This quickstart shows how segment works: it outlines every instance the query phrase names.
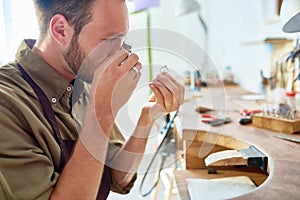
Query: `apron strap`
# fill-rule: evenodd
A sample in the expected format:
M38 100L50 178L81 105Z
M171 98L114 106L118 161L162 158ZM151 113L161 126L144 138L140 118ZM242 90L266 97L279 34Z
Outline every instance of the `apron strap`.
M21 72L23 77L30 85L38 97L41 104L43 108L47 118L54 132L54 135L53 133L55 139L58 143L61 149L61 160L60 167L61 168L57 169L59 173L61 172L69 159L71 155L75 141L73 140L63 140L60 133L58 124L55 117L55 114L49 101L47 97L40 87L34 82L19 63L17 63L17 65ZM110 191L111 183L111 175L110 168L106 165L104 165L102 178L100 187L98 193L96 200L103 200L107 199L108 196Z
M69 146L74 146L68 142L70 144L65 144L62 139L61 136L59 129L58 124L56 120L54 112L50 103L47 97L40 87L34 82L19 63L17 63L17 65L21 72L23 77L30 85L38 97L41 104L44 109L47 118L54 132L53 136L58 143L61 149L61 160L60 167L61 168L57 169L60 173L70 157L71 152L73 148Z

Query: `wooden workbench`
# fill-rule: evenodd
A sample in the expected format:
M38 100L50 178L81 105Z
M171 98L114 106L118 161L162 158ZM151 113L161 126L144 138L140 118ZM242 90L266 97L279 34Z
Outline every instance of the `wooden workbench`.
M204 90L200 93L201 97L184 104L178 118L179 120L175 122L178 133L183 142L183 150L185 153L186 170L179 170L174 172L175 177L180 196L184 200L190 199L187 191L186 178L215 178L222 177L222 175L208 175L203 160L207 154L225 149L234 149L238 150L253 145L263 153L268 156L268 174L261 174L256 180L257 171L250 176L254 182L258 185L258 189L235 199L286 199L291 200L300 198L300 144L278 139L273 135L284 134L254 127L250 125L243 126L238 123L238 119L241 117L239 111L242 109L260 109L265 102L259 101L245 101L240 98L242 94L248 94L248 92L238 87L226 87L224 97L220 91L215 93L220 94L220 98L225 100L225 104L226 116L231 118L233 122L217 128L212 128L208 125L201 123L201 117L195 110L195 106L201 105L203 106L207 105L211 108L211 96L217 97L211 94L213 90ZM248 172L235 172L234 170L229 172L233 176L244 174ZM300 138L299 134L295 134L291 136ZM199 159L199 151L202 147L201 154Z

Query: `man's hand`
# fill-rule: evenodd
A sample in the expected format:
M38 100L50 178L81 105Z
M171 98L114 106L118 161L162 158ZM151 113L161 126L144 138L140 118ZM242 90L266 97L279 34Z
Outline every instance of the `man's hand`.
M185 91L184 86L174 79L169 73L163 72L155 77L149 85L153 92L153 93L147 103L143 107L142 111L142 115L147 117L140 117L139 125L144 126L151 124L154 120L169 112L176 111L179 107L179 106L183 104L184 100L184 95Z
M124 50L118 50L102 62L95 72L92 84L91 100L95 110L98 120L108 117L113 119L119 110L128 100L136 87L141 75L131 68L135 67L141 71L142 65L138 62L139 58L135 53L130 54Z
M94 74L91 89L90 102L89 102L80 134L80 141L89 153L95 158L102 163L105 163L106 155L106 151L108 147L110 133L113 126L115 116L119 110L128 100L135 88L141 75L139 71L142 66L138 61L139 57L135 54L130 54L124 50L118 50L98 65ZM136 67L136 71L131 68Z

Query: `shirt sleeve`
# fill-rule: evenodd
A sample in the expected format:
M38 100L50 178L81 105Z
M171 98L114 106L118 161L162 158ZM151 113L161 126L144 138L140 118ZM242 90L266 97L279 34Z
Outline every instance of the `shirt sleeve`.
M13 199L49 199L59 175L54 171L53 160L45 154L43 150L40 147L38 143L30 134L29 128L26 124L25 119L22 115L22 113L17 111L15 107L7 104L0 99L0 139L1 143L0 148L0 199L8 200Z
M110 162L122 147L124 145L125 141L125 140L121 133L116 125L117 124L114 124L110 136L110 141L107 158L108 160L108 162ZM124 188L123 188L111 177L112 184L111 187L111 191L121 194L128 194L134 185L134 181L135 182L137 178L137 174L135 174L130 183Z

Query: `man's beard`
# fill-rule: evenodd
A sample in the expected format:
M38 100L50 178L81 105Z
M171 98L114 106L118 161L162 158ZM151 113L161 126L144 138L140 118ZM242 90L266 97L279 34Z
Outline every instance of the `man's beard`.
M70 45L67 50L64 54L63 56L69 67L77 77L78 78L82 79L82 80L90 83L93 77L93 73L88 70L89 69L80 70L81 67L81 66L86 58L87 57L82 49L79 44L77 36L73 36L71 41ZM79 72L79 70L80 71L80 75Z

